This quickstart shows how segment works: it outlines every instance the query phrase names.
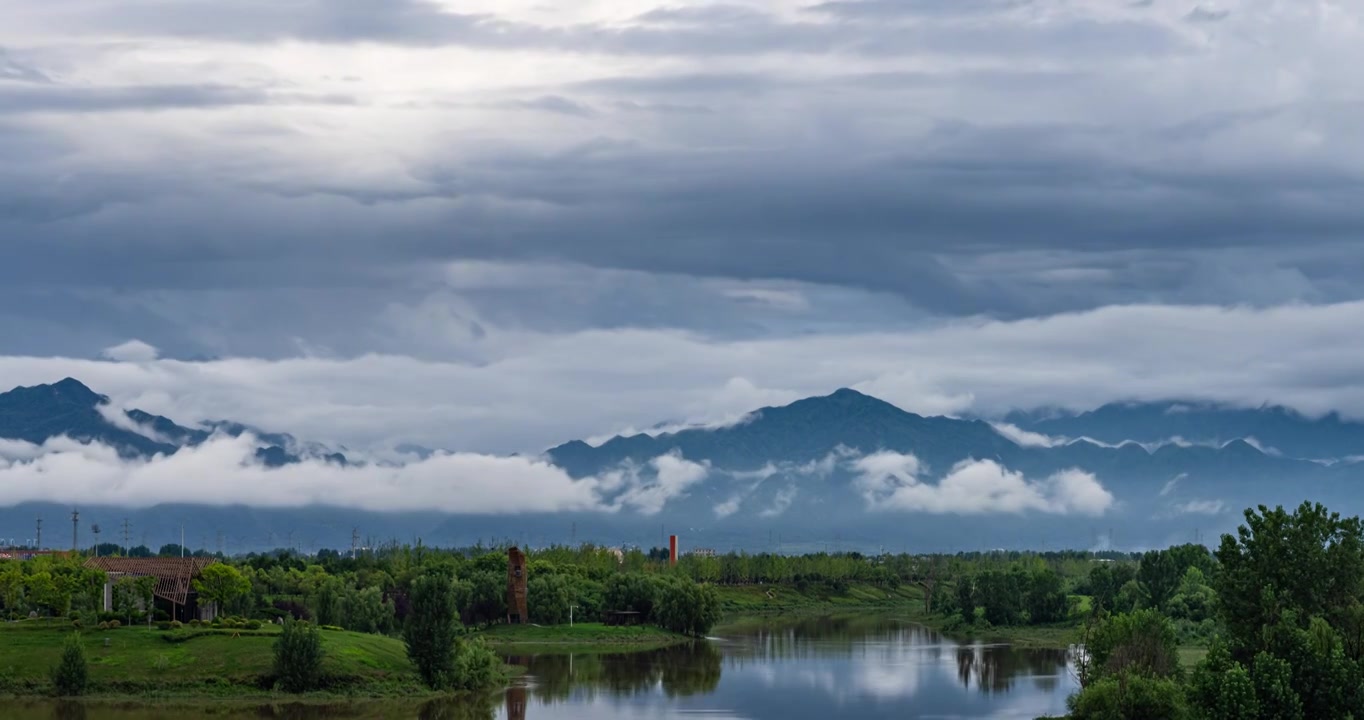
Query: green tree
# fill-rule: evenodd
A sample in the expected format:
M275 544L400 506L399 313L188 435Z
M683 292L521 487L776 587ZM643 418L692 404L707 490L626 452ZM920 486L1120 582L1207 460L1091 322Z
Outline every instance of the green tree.
M1123 674L1162 677L1175 676L1179 670L1176 630L1170 620L1155 610L1140 610L1136 612L1111 616L1100 622L1089 637L1086 652L1088 656L1084 680L1086 684L1096 679Z
M359 590L351 590L345 593L343 603L344 607L345 627L353 631L378 634L387 634L392 631L395 620L395 607L392 601L385 598L383 592L377 587L369 587Z
M1061 577L1048 567L1036 571L1030 576L1025 598L1030 623L1035 624L1059 622L1064 619L1067 611L1067 596L1063 588Z
M228 603L250 592L251 587L249 581L235 568L222 562L209 565L202 569L200 578L193 580L193 587L201 597L215 603L217 613L225 613Z
M984 618L993 625L1004 626L1017 624L1021 616L1024 587L1018 575L1011 571L989 570L976 577L975 586L975 600L983 609Z
M322 667L324 655L320 633L316 626L286 616L281 634L274 643L274 675L281 688L286 692L299 693L319 689L323 683Z
M64 642L63 651L58 663L51 671L51 680L58 696L77 696L83 694L88 686L88 666L79 633L74 633Z
M1137 578L1145 590L1151 607L1163 609L1179 584L1181 571L1173 555L1169 551L1160 550L1147 552L1142 558L1137 573Z
M1260 713L1259 720L1303 720L1304 714L1301 698L1293 686L1292 669L1288 662L1261 651L1254 659L1252 669L1252 677Z
M660 594L655 611L657 623L665 629L682 634L702 638L718 622L720 613L718 592L710 585L701 585L685 579L677 579L664 585Z
M409 593L410 607L403 631L403 637L409 658L428 687L437 690L449 688L456 683L455 655L457 639L461 629L457 615L452 584L447 576L429 574L414 579Z
M1188 699L1202 720L1257 720L1261 715L1256 688L1251 676L1241 664L1234 661L1223 643L1214 641L1206 657L1195 667L1189 684Z
M975 620L976 604L974 590L974 582L972 578L963 576L957 580L955 592L958 610L964 622L972 624Z
M1279 506L1272 510L1264 506L1245 512L1246 523L1239 527L1236 536L1224 535L1216 555L1222 566L1214 581L1220 614L1232 641L1233 651L1245 660L1264 648L1261 629L1274 624L1289 610L1303 628L1313 616L1323 617L1334 625L1344 624L1364 582L1364 531L1358 518L1342 518L1319 504L1304 503L1291 514Z
M1071 720L1185 720L1189 714L1181 686L1172 679L1122 673L1101 679L1085 687L1067 700Z
M535 574L528 580L527 587L530 622L549 625L566 624L570 617L570 607L574 599L568 580L562 575L547 575Z
M605 584L604 595L604 611L629 611L638 612L645 621L653 620L654 606L659 594L659 584L652 578L642 573L619 573L610 577Z

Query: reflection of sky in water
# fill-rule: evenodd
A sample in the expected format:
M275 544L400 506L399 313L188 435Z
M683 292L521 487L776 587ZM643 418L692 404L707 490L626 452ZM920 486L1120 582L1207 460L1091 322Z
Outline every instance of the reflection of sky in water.
M668 655L643 656L637 664L621 659L599 668L596 660L579 656L573 678L561 658L545 666L538 657L532 661L525 706L525 720L584 718L723 718L802 720L821 718L1026 718L1064 714L1064 700L1076 685L1063 653L1056 651L1018 651L1002 646L979 643L960 645L922 628L864 621L831 627L809 620L797 627L738 635L713 643L715 649L692 660L683 649ZM520 720L504 706L498 717ZM700 667L680 674L676 667Z

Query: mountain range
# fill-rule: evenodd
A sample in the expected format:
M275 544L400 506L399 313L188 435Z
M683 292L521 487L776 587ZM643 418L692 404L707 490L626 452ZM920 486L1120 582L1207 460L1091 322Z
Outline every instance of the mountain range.
M188 506L131 511L145 531L165 535L188 516L196 527L230 527L247 547L294 534L336 547L348 544L353 525L379 537L447 543L522 537L527 543L578 540L647 545L659 543L661 529L682 532L694 546L790 549L831 548L957 550L1003 547L1139 547L1203 538L1234 528L1242 508L1259 504L1295 504L1309 498L1353 514L1364 510L1357 484L1364 475L1364 425L1333 414L1314 418L1280 407L1239 408L1185 400L1151 403L1115 403L1082 413L1038 408L996 418L923 417L851 389L755 410L734 424L616 437L595 445L577 439L546 450L543 457L576 478L642 478L653 485L654 502L629 504L625 490L609 498L617 511L487 517L329 510L269 510ZM354 463L332 448L226 421L203 421L189 427L141 410L112 410L107 399L73 379L0 393L0 437L38 444L59 436L109 445L126 457L150 457L201 444L216 433L256 438L258 461L273 468L311 458L341 466ZM26 528L36 511L60 515L62 508L0 508L0 536L8 522ZM662 477L660 457L694 464L703 470L676 481Z

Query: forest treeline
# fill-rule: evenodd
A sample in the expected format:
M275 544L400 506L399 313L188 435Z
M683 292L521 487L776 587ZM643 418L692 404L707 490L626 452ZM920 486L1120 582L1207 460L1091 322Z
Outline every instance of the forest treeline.
M997 552L936 555L834 553L797 556L735 553L714 557L684 556L674 568L663 550L616 550L588 545L528 550L529 620L541 624L567 623L571 605L576 619L603 618L611 611L635 610L646 620L685 634L703 635L721 614L716 588L728 585L775 585L819 598L879 588L889 591L910 583L923 594L923 613L948 629L1019 625L1074 627L1086 650L1080 654L1083 689L1071 700L1075 718L1296 718L1364 716L1364 531L1358 518L1346 518L1306 502L1294 510L1262 507L1246 511L1244 524L1213 550L1192 543L1143 553ZM466 627L484 626L505 620L507 558L504 548L437 549L420 546L390 546L350 556L328 550L309 557L283 550L224 559L200 581L200 597L221 602L229 614L267 620L287 615L362 632L397 634L411 611L412 589L424 577L440 577L448 583L452 611ZM87 614L94 608L104 578L73 557L0 562L0 612L7 616ZM1210 647L1205 661L1181 668L1177 646L1191 643Z

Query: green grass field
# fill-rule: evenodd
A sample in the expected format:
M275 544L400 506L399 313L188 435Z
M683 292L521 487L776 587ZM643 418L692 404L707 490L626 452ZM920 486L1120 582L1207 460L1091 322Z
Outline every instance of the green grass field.
M272 645L279 628L266 627L259 631L161 631L139 627L103 631L88 631L81 634L95 692L138 694L168 692L213 693L216 687L226 694L246 689L268 691L262 678L271 674L273 659ZM323 630L324 668L330 690L341 693L386 694L421 690L418 679L410 664L401 640L375 635ZM45 691L50 667L55 665L72 630L66 622L25 621L0 624L0 693L33 694Z
M802 592L791 586L758 585L736 586L715 586L720 596L722 610L726 616L737 617L753 615L836 611L849 608L905 608L922 606L923 593L918 587L904 586L894 590L872 586L853 584L844 593L832 593L821 587Z

